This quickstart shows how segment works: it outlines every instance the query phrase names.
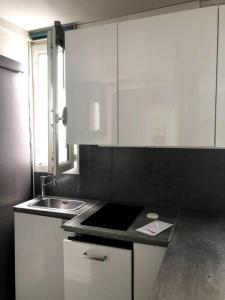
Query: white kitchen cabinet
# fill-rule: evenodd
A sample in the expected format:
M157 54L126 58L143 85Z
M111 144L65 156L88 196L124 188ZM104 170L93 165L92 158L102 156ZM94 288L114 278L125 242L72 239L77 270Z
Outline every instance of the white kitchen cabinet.
M119 104L118 108L119 116L119 138L119 145L136 146L200 146L214 147L215 114L216 76L217 44L217 23L218 7L213 7L203 8L140 19L122 22L118 24L118 40Z
M118 248L69 240L64 240L64 269L65 291L65 300L126 300L131 300L132 294L132 250Z
M15 228L15 267L16 289L16 300L60 300L64 299L64 288L63 265L63 239L67 237L68 233L64 232L62 228L62 219L48 217L22 213L15 212L14 216Z
M67 112L68 121L67 122L67 144L91 144L106 145L117 144L117 24L109 24L105 25L68 31L65 35L66 82L66 90Z
M217 103L216 108L217 106L216 117L216 147L225 147L225 6L221 5L220 7L219 5L219 29L218 34L219 32L218 39L218 69L217 90Z
M151 300L154 284L159 270L167 248L162 247L142 244L134 243L134 283L134 300Z

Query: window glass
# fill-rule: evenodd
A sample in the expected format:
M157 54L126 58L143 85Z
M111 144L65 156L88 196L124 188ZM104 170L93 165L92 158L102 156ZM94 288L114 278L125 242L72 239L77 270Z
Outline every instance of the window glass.
M34 157L35 165L34 167L35 171L48 171L48 80L47 57L47 44L34 44L32 48L33 72L33 98L34 96L33 106L34 114L33 112L34 132Z
M65 106L66 107L65 86L64 73L65 75L64 68L64 54L62 48L58 47L58 84L57 82L58 88L58 111L59 117L62 117L62 113ZM58 155L59 163L67 162L68 158L68 148L66 142L66 128L63 124L62 121L59 121L58 126Z

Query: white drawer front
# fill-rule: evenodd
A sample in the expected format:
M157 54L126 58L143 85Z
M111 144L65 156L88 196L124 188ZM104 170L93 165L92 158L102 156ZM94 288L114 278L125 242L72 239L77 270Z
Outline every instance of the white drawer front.
M132 251L124 249L117 248L74 241L64 240L64 271L65 293L65 300L131 300L132 288Z

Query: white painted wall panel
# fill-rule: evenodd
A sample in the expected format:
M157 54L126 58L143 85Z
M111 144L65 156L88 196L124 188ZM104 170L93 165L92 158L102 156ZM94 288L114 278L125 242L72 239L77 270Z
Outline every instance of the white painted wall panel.
M0 18L0 55L2 55L22 63L26 65L28 64L28 39L29 41L28 33L18 28L14 25Z

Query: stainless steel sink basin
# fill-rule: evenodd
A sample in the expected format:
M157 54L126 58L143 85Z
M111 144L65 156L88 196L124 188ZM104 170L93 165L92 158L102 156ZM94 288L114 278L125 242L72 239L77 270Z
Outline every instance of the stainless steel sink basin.
M84 201L76 200L65 199L51 198L43 198L38 201L31 204L30 205L30 206L35 207L45 208L49 209L62 210L72 210L72 211L80 209L80 208L86 204Z

